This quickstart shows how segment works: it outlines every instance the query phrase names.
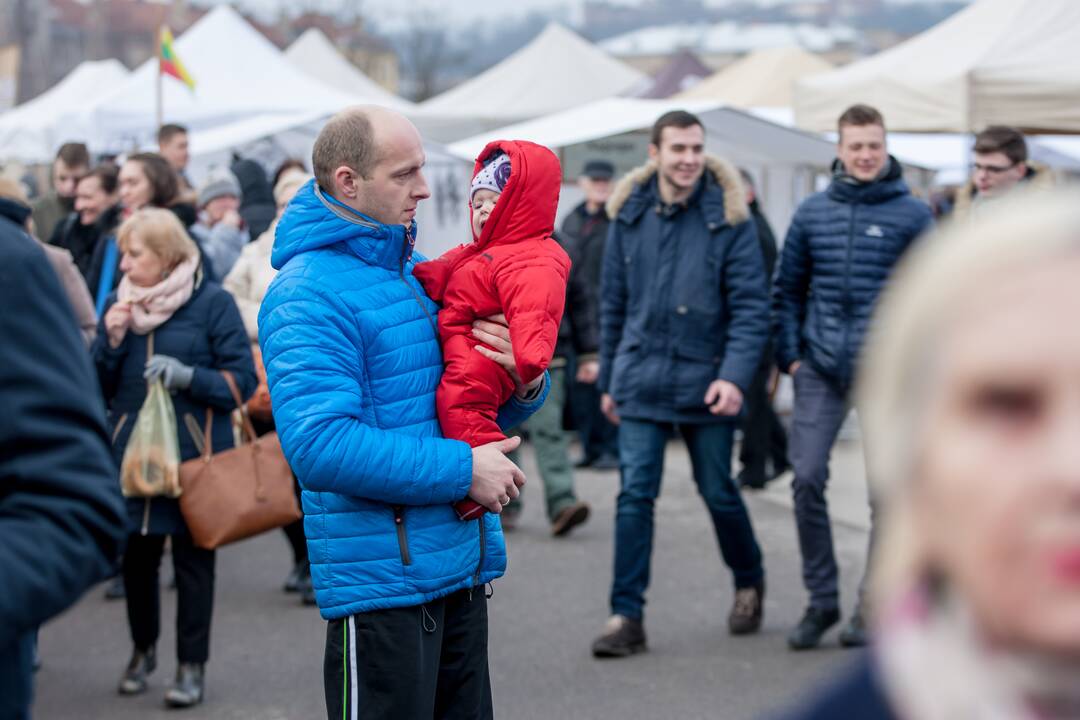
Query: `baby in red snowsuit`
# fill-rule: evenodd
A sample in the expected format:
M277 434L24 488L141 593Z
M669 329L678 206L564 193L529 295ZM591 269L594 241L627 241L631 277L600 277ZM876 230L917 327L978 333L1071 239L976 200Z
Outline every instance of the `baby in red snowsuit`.
M442 304L437 323L446 367L436 397L438 417L445 437L466 441L473 447L505 439L496 421L499 408L509 400L516 388L505 369L475 350L478 341L472 334L473 321L502 313L506 316L518 375L525 384L542 375L552 359L562 318L570 260L552 236L561 182L561 167L555 155L544 147L525 141L494 141L484 149L475 165L471 191L473 242L450 251L437 259L419 264L413 272L433 300Z

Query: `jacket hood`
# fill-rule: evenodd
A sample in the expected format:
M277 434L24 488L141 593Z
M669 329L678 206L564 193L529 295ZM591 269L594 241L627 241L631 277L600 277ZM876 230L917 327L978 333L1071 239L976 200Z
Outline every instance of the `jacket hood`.
M474 166L473 178L483 169L485 161L498 151L506 153L510 160L511 170L510 176L498 200L479 237L473 237L478 249L485 248L494 242L505 244L531 238L548 236L553 234L562 176L561 164L555 154L547 148L528 141L499 141L490 142L478 156ZM472 214L472 206L470 198L470 221Z
M274 205L273 193L265 171L256 161L248 159L239 159L232 163L230 169L236 177L240 185L242 196L242 205L246 206L260 204L267 204Z
M878 204L911 193L903 177L903 168L897 159L891 155L887 158L889 163L882 176L871 182L862 182L847 174L839 159L834 160L832 167L833 178L826 192L835 200L846 203Z
M25 227L26 220L33 213L30 207L10 198L0 197L0 216L13 222L21 228Z
M384 225L348 207L324 192L312 178L301 188L278 223L271 258L271 265L280 271L293 257L309 251L336 246L359 257L369 264L392 269L397 268L410 258L416 232L415 221L408 229L402 225Z
M705 184L717 187L722 195L722 204L716 208L723 221L732 226L745 222L751 217L746 201L746 194L741 177L733 165L719 157L707 155L705 161ZM618 182L606 206L608 217L614 220L626 206L629 212L631 205L643 207L652 203L653 198L648 194L648 188L657 173L658 164L651 160L626 174ZM702 204L710 206L715 200L715 194L706 192L702 194Z
M1027 164L1027 171L1024 178L1020 181L1020 185L1026 188L1041 190L1052 188L1055 183L1054 173L1047 165L1030 161ZM957 194L953 210L953 217L959 218L969 216L978 193L973 180L969 179Z

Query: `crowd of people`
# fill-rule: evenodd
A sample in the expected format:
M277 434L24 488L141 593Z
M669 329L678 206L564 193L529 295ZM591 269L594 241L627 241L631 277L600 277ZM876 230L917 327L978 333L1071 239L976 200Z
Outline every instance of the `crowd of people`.
M52 164L52 190L32 204L19 184L0 181L0 227L7 250L5 293L37 282L28 313L5 313L10 342L0 369L15 411L1 444L63 432L53 448L4 454L5 476L57 483L36 494L82 505L64 531L36 523L56 569L33 581L26 551L0 550L19 583L5 603L0 710L28 708L37 627L91 584L112 574L106 596L125 600L132 652L117 686L121 695L143 694L158 663L161 558L171 554L177 605L176 675L164 698L174 708L203 702L213 609L215 552L194 544L175 495L121 497L118 475L150 383L160 381L172 399L181 462L233 446L234 385L260 434L277 431L307 518L283 527L293 555L284 586L326 618L325 682L328 717L492 717L487 651L487 586L506 570L504 534L518 523L525 480L515 456L523 434L534 447L552 536L566 537L595 511L574 492L574 467L619 472L609 617L590 647L595 658L624 658L647 650L644 615L665 449L674 437L683 440L734 591L726 628L735 637L758 632L763 622L767 561L742 495L790 472L806 606L786 637L790 650L811 650L842 618L827 492L832 446L854 405L867 440L872 522L867 573L839 639L846 648L880 642L872 660L806 711L806 717L954 717L966 708L1040 709L1045 717L1072 717L1080 702L1069 678L1080 642L1075 630L1079 466L1065 434L1076 427L1080 346L1047 330L1075 291L1077 215L1066 203L1047 201L1035 241L1005 198L1045 185L1049 175L1029 162L1022 133L994 126L976 136L972 179L951 201L952 242L934 239L935 213L910 190L888 148L886 119L872 107L855 104L838 119L837 158L827 187L798 206L780 248L761 210L751 174L708 152L705 125L688 111L668 112L652 126L647 162L620 179L605 159L589 160L579 181L585 199L553 227L561 172L553 154L529 143L495 142L478 160L470 192L473 240L433 264L414 251L416 206L429 197L421 136L406 118L378 107L347 110L328 121L315 143L310 165L290 160L271 175L254 160L238 159L191 184L187 130L167 124L158 131L159 150L93 164L84 144L65 143ZM795 402L787 425L773 407L778 373L791 376ZM1026 602L1007 580L1012 571L1044 595ZM978 650L987 635L1004 648L989 661ZM573 459L566 420L577 429L582 454ZM1023 335L1023 343L1002 341L1002 328ZM961 684L943 686L951 662ZM985 492L972 486L983 475L996 485Z

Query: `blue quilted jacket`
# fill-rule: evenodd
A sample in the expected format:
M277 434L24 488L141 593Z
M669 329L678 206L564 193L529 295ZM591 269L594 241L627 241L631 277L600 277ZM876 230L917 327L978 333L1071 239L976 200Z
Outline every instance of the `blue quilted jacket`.
M313 181L302 188L278 224L271 261L280 271L268 290L259 312L259 334L278 433L285 453L303 488L304 521L316 598L324 619L332 619L378 609L412 606L492 580L506 571L506 552L498 516L487 514L480 520L460 522L450 504L466 496L472 475L471 451L466 443L442 438L436 416L435 393L444 366L433 323L438 310L412 275L413 266L424 259L411 252L415 227L382 225L357 213L324 194ZM500 416L500 425L507 428L523 421L544 402L542 397L529 405L511 399Z
M796 359L809 363L815 370L845 390L851 384L862 342L878 297L899 258L917 237L928 229L933 221L928 205L911 195L898 162L890 157L890 167L884 178L871 183L859 183L838 171L827 191L810 196L798 207L787 234L773 288L773 317L777 364L785 372Z

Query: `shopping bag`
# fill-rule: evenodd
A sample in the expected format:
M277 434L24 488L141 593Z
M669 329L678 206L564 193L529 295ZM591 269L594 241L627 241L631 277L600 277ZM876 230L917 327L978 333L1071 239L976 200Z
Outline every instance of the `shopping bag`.
M120 476L122 493L127 497L179 497L182 492L179 477L180 457L176 418L172 401L162 382L159 378L149 384L146 398L137 416L122 459Z

